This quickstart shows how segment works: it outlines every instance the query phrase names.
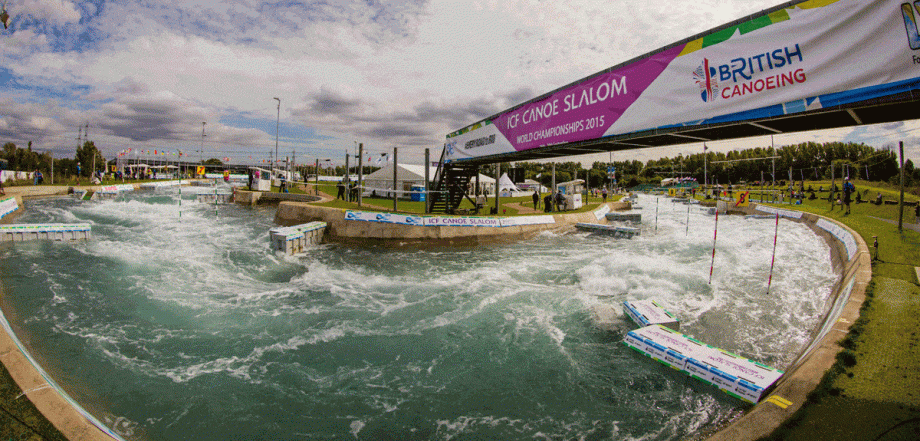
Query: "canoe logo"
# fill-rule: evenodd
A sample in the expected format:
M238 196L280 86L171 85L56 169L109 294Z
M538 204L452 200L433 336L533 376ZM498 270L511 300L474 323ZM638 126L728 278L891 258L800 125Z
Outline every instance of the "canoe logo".
M901 10L907 35L909 47L913 50L920 49L920 28L918 28L917 17L920 13L920 1L915 1L912 6L910 3L905 3L901 4ZM915 15L915 11L916 9L917 15Z
M708 58L704 58L702 64L697 69L693 71L693 79L700 88L700 94L703 102L712 102L718 94L719 90L719 85L716 76L716 69L710 66Z

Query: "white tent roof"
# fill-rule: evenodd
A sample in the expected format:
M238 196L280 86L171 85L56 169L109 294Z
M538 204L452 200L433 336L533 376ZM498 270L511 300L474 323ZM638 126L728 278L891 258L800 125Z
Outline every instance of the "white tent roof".
M398 164L396 181L424 181L425 166L412 164ZM388 164L382 168L368 175L363 176L365 180L389 181L393 179L393 164ZM495 183L494 179L482 174L479 174L480 183L485 184ZM438 167L432 166L429 169L429 178L434 179Z
M498 187L499 191L505 190L518 191L522 191L512 182L507 173L505 173L500 177Z

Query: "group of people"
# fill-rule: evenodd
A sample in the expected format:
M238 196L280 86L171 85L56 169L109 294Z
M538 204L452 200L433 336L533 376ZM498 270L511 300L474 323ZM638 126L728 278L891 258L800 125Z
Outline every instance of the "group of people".
M340 181L337 185L337 194L336 199L346 200L346 189L348 192L348 200L355 201L358 197L358 193L359 189L356 182L346 183Z

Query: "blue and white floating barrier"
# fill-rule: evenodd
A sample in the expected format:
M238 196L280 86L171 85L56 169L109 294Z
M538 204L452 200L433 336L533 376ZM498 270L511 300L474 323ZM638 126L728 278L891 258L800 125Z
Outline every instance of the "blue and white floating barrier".
M168 187L172 187L184 185L188 185L190 181L184 180L171 180L167 181L162 181L143 183L139 185L140 189L145 190L155 190L161 188Z
M321 243L323 234L327 225L325 222L312 222L289 227L280 227L270 230L270 237L272 249L277 252L282 252L289 255L297 254L303 252L307 245L313 244L314 245Z
M631 238L634 236L640 235L641 231L639 228L608 225L603 224L583 223L576 223L576 228L583 230L595 232L611 234L617 238Z
M624 222L628 222L636 224L641 224L641 213L606 213L605 217L608 222L615 221Z
M772 390L776 382L784 372L706 344L661 325L655 324L631 331L625 336L624 343L642 354L693 377L712 385L732 396L753 404L758 402Z
M0 219L14 212L19 208L18 203L14 197L7 197L7 198L0 200Z
M0 242L6 242L10 241L15 242L35 240L56 240L60 241L71 240L87 240L91 238L91 226L88 222L78 224L14 224L0 225Z
M623 312L641 327L657 324L662 325L674 330L679 330L679 320L662 306L655 301L650 299L645 300L629 301L623 301Z

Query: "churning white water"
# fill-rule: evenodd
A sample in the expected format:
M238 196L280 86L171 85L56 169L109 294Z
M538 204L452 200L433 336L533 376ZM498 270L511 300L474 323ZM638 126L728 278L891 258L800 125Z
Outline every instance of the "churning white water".
M521 243L461 248L402 249L322 245L299 257L276 256L267 247L274 209L201 204L186 190L180 207L175 188L158 193L125 194L114 200L83 202L67 198L32 201L18 222L91 222L92 241L18 243L0 248L5 313L40 363L77 401L128 439L291 439L594 439L655 440L678 439L737 417L744 403L637 354L620 343L632 324L625 316L613 332L598 331L589 318L591 305L654 297L681 319L681 331L706 342L783 369L801 349L825 309L833 280L827 245L805 226L781 220L772 287L767 293L775 221L721 215L712 284L708 283L712 252L714 217L668 200L643 197L643 234L628 241L578 232L564 235L544 234Z

